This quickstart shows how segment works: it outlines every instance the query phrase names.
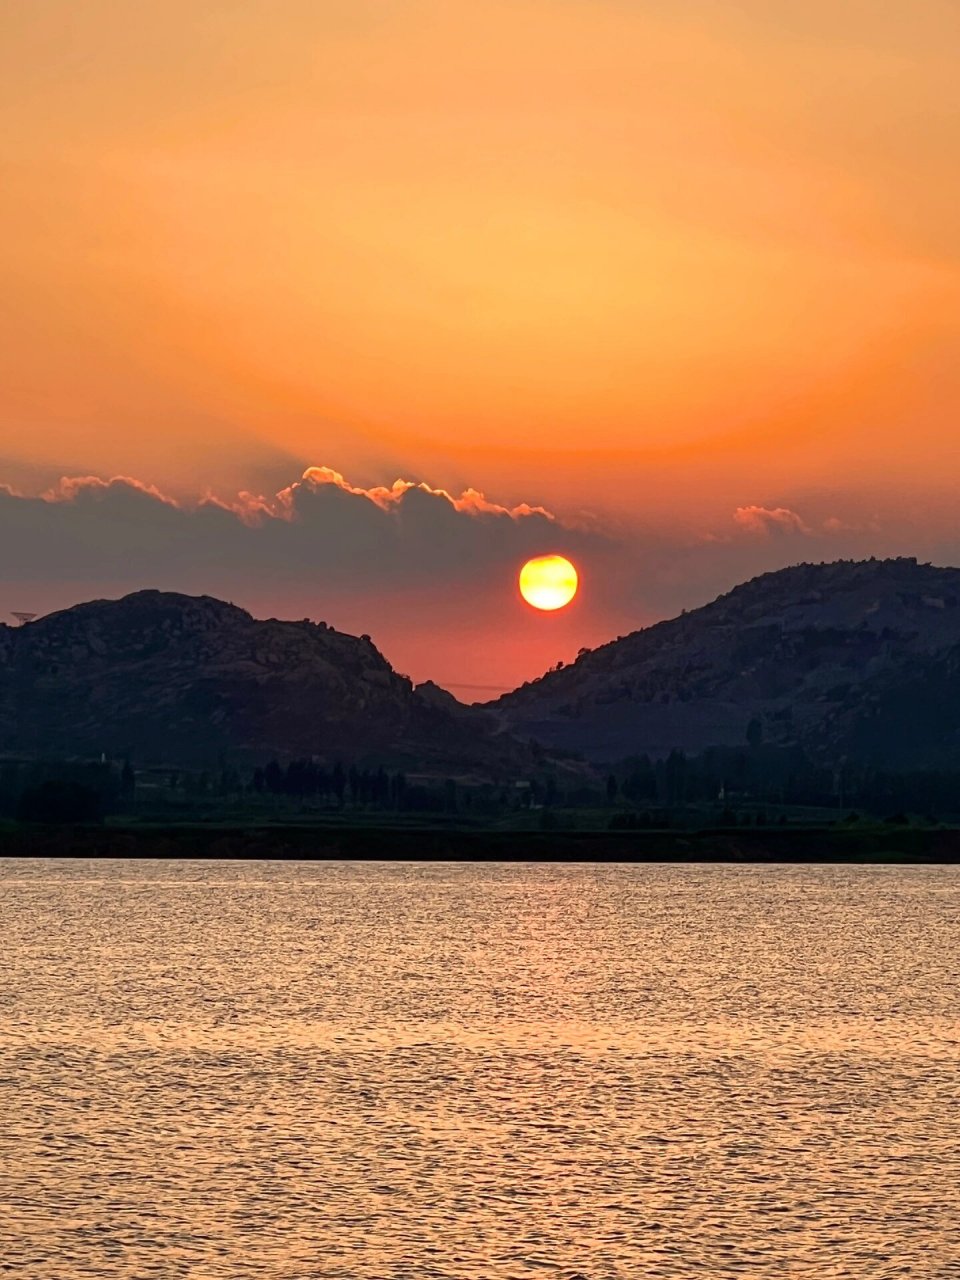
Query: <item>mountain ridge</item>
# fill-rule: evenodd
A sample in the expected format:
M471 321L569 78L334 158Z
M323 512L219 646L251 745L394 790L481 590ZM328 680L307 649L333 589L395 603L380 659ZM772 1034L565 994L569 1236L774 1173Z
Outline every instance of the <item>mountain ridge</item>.
M110 755L177 763L224 758L260 763L270 758L349 759L443 774L520 779L575 753L596 766L643 754L663 758L676 748L691 753L721 746L799 747L824 764L851 758L899 768L960 767L960 570L903 559L803 564L761 575L691 611L619 637L489 703L467 706L429 680L418 686L395 671L368 636L350 636L322 623L256 619L244 609L213 597L144 590L117 599L86 602L14 628L0 624L0 754Z
M764 740L775 745L801 745L824 758L839 758L851 750L884 763L927 764L960 761L960 736L956 727L960 662L960 569L922 564L910 556L893 559L802 564L760 575L707 604L582 653L576 660L484 705L510 733L536 739L548 747L580 751L596 763L638 754L663 756L676 747L693 753L714 746L743 744L754 720ZM919 707L926 700L928 741L915 731L909 705L902 705L906 688L912 688ZM907 734L910 750L895 741Z
M0 752L128 755L177 763L215 758L219 753L259 762L273 755L368 758L441 770L456 766L489 771L521 766L524 750L495 732L489 717L474 713L468 726L439 700L419 695L408 677L396 673L368 636L350 636L323 623L258 620L241 607L212 598L146 589L116 599L85 602L18 627L0 626Z

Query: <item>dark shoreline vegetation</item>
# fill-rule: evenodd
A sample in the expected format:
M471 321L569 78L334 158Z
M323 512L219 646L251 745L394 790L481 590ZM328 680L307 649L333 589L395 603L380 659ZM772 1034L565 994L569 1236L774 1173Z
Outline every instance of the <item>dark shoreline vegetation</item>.
M84 826L13 824L0 827L0 857L36 857L181 859L445 861L751 863L878 863L960 865L960 827L878 824L671 830L491 830L436 826L384 827L293 822L268 826L213 824Z
M752 862L960 862L959 776L946 773L899 775L851 768L836 772L814 767L796 754L751 750L710 753L691 759L676 751L665 760L632 759L605 776L581 774L572 780L553 773L501 782L444 778L297 760L241 772L231 766L197 772L159 767L135 769L130 761L0 761L0 856L297 859Z

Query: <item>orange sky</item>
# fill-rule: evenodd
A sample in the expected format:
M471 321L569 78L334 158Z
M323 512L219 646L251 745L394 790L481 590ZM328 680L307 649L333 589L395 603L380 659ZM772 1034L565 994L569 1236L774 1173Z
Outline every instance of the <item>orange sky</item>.
M0 480L34 490L61 474L127 474L187 497L212 488L274 492L311 465L332 466L360 484L390 484L399 474L457 491L474 485L504 503L544 503L564 515L704 530L750 504L795 507L806 495L828 493L836 518L894 488L917 497L951 492L960 477L957 418L960 395L960 76L960 8L949 0L436 0L175 0L138 5L122 0L0 2L0 152L5 176L0 194Z

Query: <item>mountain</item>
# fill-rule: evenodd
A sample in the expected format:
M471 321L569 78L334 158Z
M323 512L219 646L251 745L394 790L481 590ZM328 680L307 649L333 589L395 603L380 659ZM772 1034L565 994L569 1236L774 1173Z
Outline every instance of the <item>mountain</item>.
M51 755L131 755L140 763L212 763L222 754L247 762L315 755L325 760L370 761L396 767L501 775L529 769L529 749L497 734L490 717L445 705L440 697L416 692L408 678L397 674L368 638L342 634L323 623L259 621L240 608L215 599L146 590L115 600L94 601L55 613L21 627L0 626L0 753L26 752Z
M902 768L960 764L960 571L904 559L800 565L758 577L705 606L609 643L487 705L505 730L551 747L579 751L593 761L612 761L639 753L662 757L675 747L693 753L712 746L744 745L748 739L779 745L798 744L825 761L849 757Z
M417 687L393 670L368 637L347 636L321 623L260 621L236 606L209 598L143 590L118 600L85 603L16 628L0 625L0 754L131 756L139 763L214 765L221 755L246 764L308 756L429 772L505 779L530 777L544 761L530 740L602 763L645 752L653 756L761 741L774 746L798 745L823 762L854 759L901 768L960 766L960 570L897 560L798 566L758 577L699 609L617 639L481 708L468 708L430 682Z

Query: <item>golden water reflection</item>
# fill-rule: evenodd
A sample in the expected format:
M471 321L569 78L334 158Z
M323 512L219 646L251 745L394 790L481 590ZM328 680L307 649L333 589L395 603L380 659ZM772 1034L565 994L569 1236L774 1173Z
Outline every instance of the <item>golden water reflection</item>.
M960 1157L955 1118L960 1062L959 875L954 869L507 865L0 862L0 1204L0 1268L40 1280L304 1278L497 1280L721 1277L959 1277Z

